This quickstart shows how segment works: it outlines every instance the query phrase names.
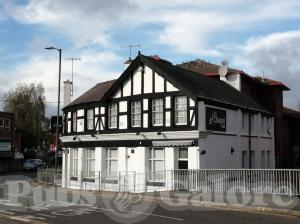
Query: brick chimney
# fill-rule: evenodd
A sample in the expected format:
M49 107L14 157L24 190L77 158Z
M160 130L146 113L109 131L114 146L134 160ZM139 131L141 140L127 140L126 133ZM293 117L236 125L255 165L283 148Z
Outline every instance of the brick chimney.
M63 82L64 84L64 106L68 105L71 101L71 97L72 83L72 82L68 80Z

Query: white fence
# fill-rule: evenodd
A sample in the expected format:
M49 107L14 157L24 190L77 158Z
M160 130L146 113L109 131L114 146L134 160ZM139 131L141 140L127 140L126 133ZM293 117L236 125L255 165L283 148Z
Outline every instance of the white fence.
M104 172L95 172L94 177L87 177L81 172L76 176L71 175L70 172L65 172L50 170L38 170L38 182L46 184L52 184L59 185L63 187L87 190L103 190L108 191L131 192L135 193L142 192L165 191L171 190L176 191L180 190L210 192L231 192L252 193L261 193L285 195L300 195L300 170L276 169L269 170L265 169L203 169L199 170L169 170L160 172L150 173L120 172L110 175Z

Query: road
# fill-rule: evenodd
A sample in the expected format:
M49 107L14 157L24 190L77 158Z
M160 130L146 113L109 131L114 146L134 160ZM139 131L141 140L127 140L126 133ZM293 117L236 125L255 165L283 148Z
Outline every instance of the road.
M26 186L16 182L19 187L17 192L11 189L15 186L11 184L6 188L2 188L2 192L0 195L0 223L34 223L38 224L49 223L73 223L77 224L112 223L154 223L158 224L173 223L171 224L192 223L203 224L210 223L217 224L231 223L240 224L257 223L288 224L299 223L300 219L292 216L274 215L266 213L239 211L222 208L185 205L179 203L168 201L156 201L155 198L143 197L143 195L138 195L108 193L96 195L91 192L79 192L75 193L67 190L63 191L52 188L31 187L30 191L26 190ZM24 176L1 177L6 180L23 179L28 182L29 178Z

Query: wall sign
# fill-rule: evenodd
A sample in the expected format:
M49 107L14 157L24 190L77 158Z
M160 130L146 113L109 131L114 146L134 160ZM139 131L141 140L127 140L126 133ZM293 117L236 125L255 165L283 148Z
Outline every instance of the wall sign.
M226 131L226 112L227 111L218 109L207 107L206 108L206 128L207 130L218 131Z

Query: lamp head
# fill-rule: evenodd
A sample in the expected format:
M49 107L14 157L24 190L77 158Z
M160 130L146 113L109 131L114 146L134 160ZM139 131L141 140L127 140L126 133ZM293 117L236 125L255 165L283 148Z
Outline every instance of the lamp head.
M57 49L52 46L51 47L47 47L44 49L48 50L52 50Z

